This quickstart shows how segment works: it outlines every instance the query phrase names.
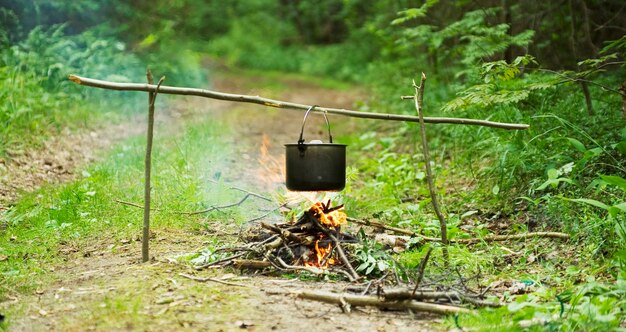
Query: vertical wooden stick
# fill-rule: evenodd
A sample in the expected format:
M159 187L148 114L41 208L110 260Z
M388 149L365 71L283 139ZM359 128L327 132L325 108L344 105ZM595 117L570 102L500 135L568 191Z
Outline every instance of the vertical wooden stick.
M151 177L151 158L153 142L154 118L155 109L154 108L155 99L159 88L165 77L162 77L159 81L155 92L149 92L148 97L148 116L147 139L144 176L144 211L143 224L142 247L142 262L146 262L149 261L149 248L150 226L150 211ZM153 77L151 71L147 68L147 78L148 84L153 84Z
M415 94L414 98L416 110L418 114L422 145L425 163L425 167L427 175L427 180L431 197L432 204L440 223L441 240L443 247L444 261L446 268L449 263L449 259L447 245L448 245L447 232L447 223L440 209L437 197L436 189L434 183L434 179L430 163L430 157L423 114L423 98L425 86L426 76L423 72L422 75L419 87L413 80L413 86L415 89Z
M427 252L423 258L422 259L418 268L418 274L412 294L414 296L424 276L426 267L427 264L431 253L433 249L432 247L429 247Z

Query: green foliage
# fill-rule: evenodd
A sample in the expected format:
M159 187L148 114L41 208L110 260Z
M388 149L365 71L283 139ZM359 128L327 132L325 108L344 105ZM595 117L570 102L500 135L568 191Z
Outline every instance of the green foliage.
M623 312L626 308L626 281L620 278L612 285L601 284L591 279L584 284L563 292L559 294L548 288L543 288L535 293L520 296L513 302L502 308L481 310L480 315L464 315L454 320L449 319L448 326L472 327L482 331L504 328L508 331L606 331L619 329L622 320Z
M450 112L456 116L531 124L529 131L517 132L466 126L427 126L439 192L449 222L448 231L452 239L534 229L569 231L582 267L610 282L586 281L564 293L554 287L517 298L510 307L485 312L475 324L489 330L504 326L515 329L522 320L536 324L531 329L572 330L604 330L618 327L619 310L624 309L623 273L626 263L624 251L626 129L621 115L622 97L615 92L623 82L625 39L622 31L608 27L622 25L621 1L554 3L521 1L506 7L484 8L477 2L328 0L320 1L177 1L135 2L107 0L98 2L1 2L0 14L0 153L44 140L46 135L67 126L80 126L113 110L130 111L134 102L125 94L77 87L64 79L69 72L122 82L143 81L145 64L149 64L157 77L165 74L169 85L204 84L203 72L197 68L203 51L225 59L228 64L266 70L283 70L363 82L374 90L372 99L357 106L362 110L414 114L413 104L396 97L412 92L411 78L423 70L428 76L424 107L428 117ZM92 169L74 184L47 189L39 196L29 196L1 217L9 227L0 243L0 254L10 257L2 272L4 278L27 288L29 275L47 273L40 267L59 258L55 248L90 236L112 225L120 232L110 236L129 237L137 227L127 225L129 218L139 220L138 210L110 206L113 196L133 201L141 200L141 191L128 184L138 177L141 163L140 141L121 147L106 165ZM439 225L430 208L416 125L368 126L351 140L355 175L344 198L350 212L438 237ZM192 163L186 156L195 154L192 142L205 141L204 128L189 129L179 154L155 151L156 159L171 166L155 174L155 188L169 186L160 203L165 210L188 210L206 208L209 201L229 198L221 190L204 186L202 162ZM451 264L518 276L527 264L525 257L502 272L490 264L499 259L496 246L483 245L476 248L450 246ZM357 254L360 271L378 276L391 267L391 258L375 243L367 243ZM415 268L424 248L414 248L400 256L401 265ZM596 114L584 115L584 99L579 83L587 80ZM545 277L561 287L563 269L555 263ZM157 225L176 225L175 221L156 213ZM205 261L218 257L209 248L196 258ZM241 219L240 213L206 217ZM251 84L286 87L272 83L270 80ZM461 326L476 318L460 317ZM98 20L103 14L108 18L104 25ZM528 247L540 247L544 244L526 243ZM9 245L11 233L18 238ZM493 228L504 222L506 229Z
M390 22L391 25L398 25L415 19L420 18L426 17L428 9L430 8L439 2L439 0L427 0L421 7L417 8L411 8L398 12L399 17Z
M445 104L443 108L444 113L460 109L473 107L479 109L485 109L496 106L506 106L519 103L527 100L533 92L554 88L556 81L554 77L547 75L526 75L523 79L519 77L522 67L534 62L534 58L530 56L525 56L521 57L517 57L513 62L509 64L502 60L484 63L481 69L480 75L482 79L481 83L471 86L460 92L458 97Z
M81 90L67 80L67 74L74 73L122 81L130 81L138 75L139 61L134 57L124 52L124 45L112 40L100 39L89 33L68 37L63 32L65 27L61 25L46 29L39 27L31 31L25 40L1 52L0 65L0 84L4 93L0 93L0 142L0 156L10 149L15 151L31 144L37 144L45 139L50 132L56 132L64 127L72 127L79 123L89 122L86 119L96 119L110 109L128 111L133 102L132 98L103 98L102 92ZM99 105L90 110L77 107L80 101L87 99L94 104L97 97ZM120 93L113 93L114 96L122 97ZM130 104L123 108L123 103Z
M459 20L452 22L446 26L440 27L428 24L419 24L414 27L406 27L401 30L397 43L401 45L404 52L419 54L420 50L425 49L433 58L446 58L448 62L458 62L464 66L453 75L458 77L469 73L473 70L473 66L513 46L526 47L532 40L535 31L527 30L513 36L508 33L509 27L506 23L493 25L488 23L489 19L498 13L499 8L488 8L468 12ZM400 13L401 17L391 24L405 22L411 18L426 17L426 11L433 3L428 2L420 8L416 8Z
M377 242L375 240L369 239L361 229L359 233L360 245L356 247L353 254L357 261L356 271L364 275L373 277L382 275L389 269L392 262L386 250Z
M138 102L144 100L136 94L81 88L67 79L68 74L74 74L119 82L140 82L145 80L145 61L156 64L150 66L156 76L167 75L169 84L199 84L204 81L202 71L198 69L199 58L196 53L185 49L173 55L169 50L173 45L160 44L161 51L154 50L142 59L136 55L129 53L125 44L113 38L101 37L98 29L91 29L75 35L66 35L67 25L63 24L49 27L37 26L26 35L24 39L0 52L0 101L0 157L9 150L18 152L31 145L38 145L51 133L57 133L62 129L93 124L103 117L113 118L136 112Z

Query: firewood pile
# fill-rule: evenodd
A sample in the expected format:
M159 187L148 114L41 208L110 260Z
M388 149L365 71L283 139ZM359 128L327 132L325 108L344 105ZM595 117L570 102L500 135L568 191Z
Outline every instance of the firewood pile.
M258 227L253 227L249 229L241 236L246 244L239 248L232 248L228 250L236 254L198 267L203 268L212 265L230 265L242 269L288 271L306 271L317 275L324 274L342 274L352 281L360 279L349 260L349 254L343 249L343 244L351 244L359 242L357 238L341 231L342 227L347 223L347 217L344 211L343 205L332 207L330 201L315 203L294 222L287 222L274 224L260 222Z
M243 270L264 273L277 273L300 271L317 275L341 275L354 284L342 294L323 292L299 291L293 294L299 298L337 304L345 312L349 312L351 306L373 306L391 309L408 309L443 314L469 312L461 304L468 304L479 307L499 305L484 300L486 292L478 292L466 289L463 279L458 288L446 288L437 283L423 283L422 279L430 251L420 265L417 277L413 284L401 282L397 276L386 275L376 280L368 280L367 272L360 276L353 266L358 261L350 250L361 245L361 239L341 230L346 226L348 219L344 211L343 205L332 207L331 201L315 203L295 221L272 224L260 221L257 227L252 227L240 235L246 245L234 248L227 248L228 256L195 267L199 270L212 266L231 266Z

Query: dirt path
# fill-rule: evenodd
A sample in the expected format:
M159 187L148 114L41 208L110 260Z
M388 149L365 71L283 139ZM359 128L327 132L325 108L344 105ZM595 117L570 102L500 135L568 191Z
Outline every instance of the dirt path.
M103 150L131 136L139 134L145 129L135 121L131 121L132 125L127 123L98 128L90 131L75 133L64 131L58 136L52 137L44 143L44 149L31 149L23 151L13 151L9 159L0 158L0 212L6 209L21 193L33 191L46 184L60 183L72 179L75 175L75 171L87 164L97 160L98 152Z
M0 304L0 308L19 308L20 317L12 320L11 331L38 331L43 330L76 331L94 330L98 331L125 330L168 331L178 330L201 331L296 331L302 329L313 329L317 331L409 331L430 330L437 317L425 316L414 317L404 312L382 312L376 309L356 309L349 315L343 314L338 307L296 299L287 293L298 290L311 289L341 290L348 284L329 280L308 282L276 276L246 276L234 271L218 269L214 270L194 271L186 264L179 263L175 258L204 247L207 234L188 234L179 230L157 229L151 245L154 260L148 264L139 264L140 242L127 240L123 243L95 243L89 248L62 248L67 264L54 268L61 280L31 295L15 296L12 302ZM184 99L179 106L186 109L196 109L186 116L212 116L217 121L226 121L236 129L230 142L226 141L242 159L235 162L247 166L228 168L224 176L227 181L260 192L270 192L282 183L281 164L284 143L295 141L302 121L302 112L268 110L256 105L237 105L229 103L196 99ZM358 91L335 91L299 80L284 80L288 91L272 96L273 91L256 88L263 85L263 78L240 77L235 73L222 73L214 88L223 91L266 96L304 103L325 105L349 108L360 95ZM227 285L216 282L199 282L183 277L180 273L220 279L240 286ZM71 176L75 164L63 166ZM313 136L323 134L311 129L306 135ZM311 128L316 128L321 119L313 119ZM86 145L85 151L99 147ZM79 153L69 159L81 158ZM67 179L59 175L58 182Z

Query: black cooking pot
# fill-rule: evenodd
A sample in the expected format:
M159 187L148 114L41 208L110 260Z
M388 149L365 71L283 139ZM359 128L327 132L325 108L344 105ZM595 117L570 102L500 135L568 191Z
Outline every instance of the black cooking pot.
M333 144L330 129L330 125L325 113L323 113L328 128L329 140L330 143L305 143L303 136L304 128L308 114L317 106L312 106L305 113L299 139L296 144L285 144L286 148L286 185L289 190L296 191L341 191L345 186L345 175L346 159L345 154L346 144Z

